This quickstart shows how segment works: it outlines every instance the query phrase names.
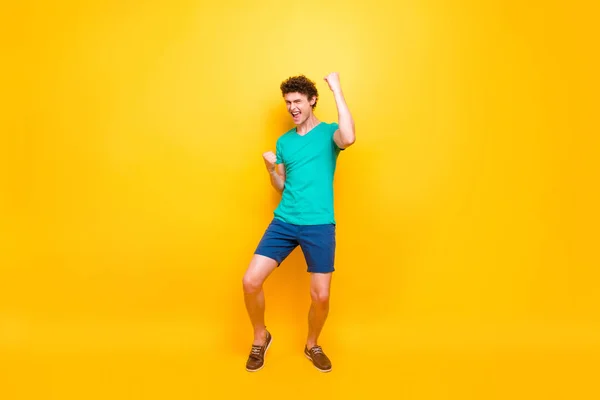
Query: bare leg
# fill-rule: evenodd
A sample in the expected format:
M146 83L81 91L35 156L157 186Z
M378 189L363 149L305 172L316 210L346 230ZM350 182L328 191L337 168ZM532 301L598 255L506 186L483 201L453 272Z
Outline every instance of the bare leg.
M308 323L309 328L308 332L308 336L306 344L308 349L310 349L317 344L317 341L328 315L329 309L329 299L332 273L312 273L311 276L310 290L312 302L309 310Z
M244 300L247 311L254 330L254 345L265 345L266 330L264 318L265 310L265 299L262 286L266 279L277 266L277 262L270 258L255 254L252 259L248 268L245 273L243 280Z

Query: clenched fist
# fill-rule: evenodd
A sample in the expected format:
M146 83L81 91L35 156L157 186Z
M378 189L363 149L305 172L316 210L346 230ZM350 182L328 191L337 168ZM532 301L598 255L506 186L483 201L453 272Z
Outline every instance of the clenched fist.
M272 151L268 151L268 152L263 153L263 157L265 164L267 168L270 172L274 171L275 168L276 156Z
M337 72L333 72L329 74L323 79L328 83L330 89L334 92L342 90L341 89L339 75Z

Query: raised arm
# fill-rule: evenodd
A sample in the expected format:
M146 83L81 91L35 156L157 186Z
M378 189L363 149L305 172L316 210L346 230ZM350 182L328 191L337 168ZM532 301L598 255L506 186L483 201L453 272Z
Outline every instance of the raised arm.
M334 134L334 140L338 146L343 149L347 148L355 142L355 128L353 119L344 97L341 86L338 72L332 72L324 78L333 92L336 103L338 114L338 121L339 129Z

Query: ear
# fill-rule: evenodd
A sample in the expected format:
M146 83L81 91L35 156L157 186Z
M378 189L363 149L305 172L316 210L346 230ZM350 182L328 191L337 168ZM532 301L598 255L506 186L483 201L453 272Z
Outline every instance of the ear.
M315 104L316 100L316 96L313 96L310 100L310 102L309 102L312 107Z

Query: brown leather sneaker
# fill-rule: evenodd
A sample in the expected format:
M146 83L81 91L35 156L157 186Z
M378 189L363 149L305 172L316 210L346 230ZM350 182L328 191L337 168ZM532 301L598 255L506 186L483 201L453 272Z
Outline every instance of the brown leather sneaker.
M263 346L253 345L249 356L246 365L246 370L250 372L254 372L260 370L264 365L264 359L266 352L271 344L272 338L270 333L266 330L266 341Z
M320 346L316 345L309 350L305 345L304 352L307 358L312 361L313 365L321 372L328 372L332 370L332 366L330 361L328 357L324 353Z

